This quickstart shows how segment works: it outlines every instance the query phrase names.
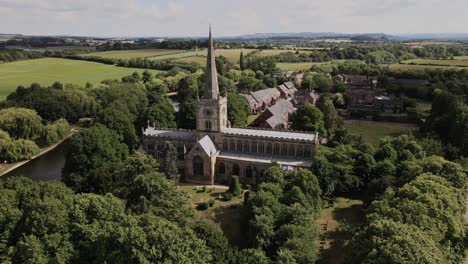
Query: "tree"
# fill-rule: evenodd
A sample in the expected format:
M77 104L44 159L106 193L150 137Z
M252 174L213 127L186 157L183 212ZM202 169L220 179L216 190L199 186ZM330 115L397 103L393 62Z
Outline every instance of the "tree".
M244 55L242 51L241 51L239 60L240 68L241 71L245 70L245 68Z
M168 178L172 180L176 183L178 183L179 177L180 177L178 167L177 168L178 155L177 148L170 142L165 142L164 148L163 151L163 157L161 161L161 171L166 174Z
M0 129L9 133L10 137L17 139L29 139L36 140L42 135L44 127L42 123L42 118L38 115L36 111L28 109L12 107L0 110Z
M244 97L236 93L228 93L228 119L230 122L232 126L239 127L244 127L247 125L249 114L250 114L249 107Z
M240 250L239 256L238 263L260 264L266 264L270 263L268 258L262 250L251 248L247 249L245 249L241 251Z
M241 193L241 188L238 176L232 176L230 183L230 184L228 192L232 193L235 196L239 196Z
M304 104L306 105L301 106L298 110L291 115L291 129L295 130L308 131L313 131L325 136L326 132L324 125L324 118L322 113L319 109L314 106L309 104Z
M255 56L251 55L250 57L249 55L245 64L245 68L249 69L255 72L260 70L261 71L266 74L270 74L274 72L277 69L275 61L271 58L269 57L265 57Z
M126 113L118 108L115 104L104 109L99 115L97 119L97 122L104 125L108 128L112 130L117 133L123 137L123 141L126 143L130 150L132 150L136 147L137 143L137 138L135 128L130 116Z
M340 128L343 124L342 120L337 113L332 100L327 98L325 98L323 103L317 105L322 112L324 117L324 126L327 131L327 136L331 138L333 138L335 134L335 131Z
M98 125L91 128L81 130L80 133L74 134L68 143L66 151L66 159L63 171L62 179L65 184L79 192L89 192L106 193L112 188L112 170L113 164L122 161L128 154L128 147L124 144L120 142L122 138L112 131L102 125Z
M351 258L349 259L350 263L425 263L429 264L444 263L445 259L441 251L430 237L420 231L417 227L387 220L377 220L370 223L370 225L356 235L351 242L352 254Z
M237 85L239 92L244 93L248 93L252 91L254 91L261 90L266 88L265 84L260 80L256 79L255 77L249 76L241 76L241 77L238 84Z
M145 70L142 75L142 79L143 83L147 83L151 81L153 77L151 73L147 70Z
M329 76L322 74L318 74L313 77L313 82L320 93L330 93L333 87L333 82Z

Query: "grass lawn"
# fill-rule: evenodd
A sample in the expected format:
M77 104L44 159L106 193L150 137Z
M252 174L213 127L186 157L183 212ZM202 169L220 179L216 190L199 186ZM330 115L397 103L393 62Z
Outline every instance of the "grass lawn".
M325 208L321 211L320 215L316 222L318 230L318 239L315 243L321 252L321 257L318 263L334 263L332 264L346 263L346 257L349 252L347 247L348 241L352 238L352 234L344 230L345 225L355 226L360 224L364 216L363 209L363 201L359 199L341 197L337 197L333 199L334 204L333 207Z
M128 50L112 51L98 52L83 54L81 55L85 57L94 56L105 58L123 59L142 58L159 56L169 54L180 53L185 51L183 50L161 49L142 49L140 50Z
M366 141L371 144L375 146L379 145L380 140L386 136L398 136L402 134L409 133L417 129L417 126L412 124L390 123L379 122L375 122L356 120L347 120L345 122L352 135L363 136Z
M241 248L245 247L245 233L242 229L242 210L243 196L235 197L230 201L225 201L221 198L222 194L226 192L226 188L216 188L211 192L211 188L207 187L204 193L200 185L197 191L197 186L180 186L179 190L187 194L194 209L199 203L211 200L215 201L214 206L205 211L197 211L204 217L220 225L221 228L228 239L232 244Z
M416 109L418 113L423 113L421 114L429 115L432 107L432 103L431 101L417 100L416 105Z
M247 125L250 125L252 123L258 118L259 114L255 114L257 115L249 115L247 123Z
M81 85L85 85L87 81L96 84L107 79L119 79L124 76L129 75L136 71L142 73L144 69L139 69L119 67L98 63L83 61L54 58L46 58L42 59L29 60L0 64L0 100L4 100L6 96L15 90L17 86L21 85L26 86L35 82L45 86L51 85L56 81ZM159 72L152 70L153 74Z
M313 64L314 65L327 64L326 62L324 63L300 62L302 63L277 63L277 67L282 70L291 71L303 71L310 70Z

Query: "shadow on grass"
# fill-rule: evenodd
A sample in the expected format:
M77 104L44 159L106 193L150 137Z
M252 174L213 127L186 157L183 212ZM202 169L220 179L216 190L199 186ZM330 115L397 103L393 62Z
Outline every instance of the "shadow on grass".
M232 245L236 246L241 249L246 247L245 240L246 242L246 235L243 229L243 209L242 205L234 205L216 208L214 209L212 217L211 217L214 222L219 224L223 232L226 236Z
M330 230L321 235L324 240L331 241L329 247L322 250L320 260L316 263L325 264L333 264L346 263L347 256L350 254L349 249L348 242L352 239L354 232L364 219L363 204L353 204L352 199L347 201L341 201L339 204L335 202L336 207L333 209L332 218L338 222L339 224L336 230ZM346 203L350 203L349 207Z

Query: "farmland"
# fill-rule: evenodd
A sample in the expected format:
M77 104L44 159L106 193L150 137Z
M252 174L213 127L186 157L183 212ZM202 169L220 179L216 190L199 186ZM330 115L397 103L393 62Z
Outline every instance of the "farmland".
M131 74L136 71L141 73L145 70L130 68L124 68L90 62L82 61L53 58L47 58L43 59L29 60L0 64L0 100L4 100L7 95L15 90L18 85L29 85L35 82L44 85L50 85L57 81L64 83L68 83L84 85L88 82L95 84L107 79L118 79L124 76ZM159 71L151 71L155 73Z
M142 50L126 50L114 51L96 52L92 53L82 54L82 56L87 57L95 56L104 58L119 59L145 58L177 53L186 52L183 50L179 50L157 49L144 49Z

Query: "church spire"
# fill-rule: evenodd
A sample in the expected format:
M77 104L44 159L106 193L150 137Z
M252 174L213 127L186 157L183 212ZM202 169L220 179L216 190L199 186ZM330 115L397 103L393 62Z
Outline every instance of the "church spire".
M207 65L205 73L206 76L205 85L206 92L205 97L208 99L218 99L219 95L219 89L217 73L215 58L215 54L214 47L211 30L211 24L210 26L209 33L208 48Z

